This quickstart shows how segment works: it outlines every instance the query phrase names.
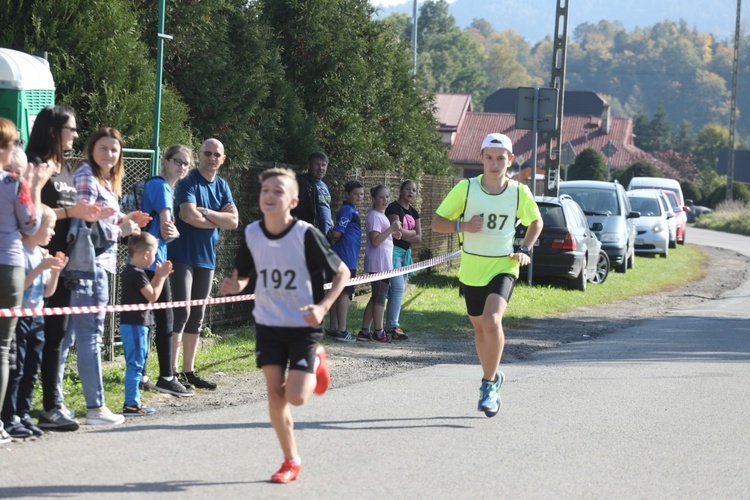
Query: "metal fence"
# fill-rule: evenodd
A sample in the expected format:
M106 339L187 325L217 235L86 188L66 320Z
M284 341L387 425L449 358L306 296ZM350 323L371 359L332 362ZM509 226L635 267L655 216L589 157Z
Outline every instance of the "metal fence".
M259 199L260 185L259 176L262 171L273 166L280 166L298 170L298 166L274 163L261 163L247 166L228 165L221 169L220 174L229 184L238 209L240 222L237 230L231 231L223 230L216 250L217 258L215 275L211 296L216 296L223 277L231 273L241 240L244 226L260 218ZM418 191L414 205L420 213L423 233L422 242L413 246L413 253L415 262L456 250L459 245L454 235L434 233L430 230L430 222L439 204L459 179L430 176L422 176L416 180ZM334 218L344 199L344 186L349 180L358 179L364 184L366 193L365 200L359 209L363 219L370 208L369 188L382 183L390 188L392 201L398 197L398 189L403 179L396 173L376 171L352 171L330 168L325 179L330 189L332 198L331 206ZM246 324L252 321L252 301L207 306L203 327L220 334L217 330L224 326ZM144 154L135 154L126 152L124 164L125 174L122 183L123 193L138 180L150 177L151 156ZM113 359L115 348L119 343L119 313L108 313L105 321L104 344L103 356L107 359ZM120 285L119 276L127 260L127 249L125 245L118 245L118 272L110 281L110 299L112 303L120 303ZM362 269L364 252L361 252L358 268ZM81 159L75 156L70 159L74 161ZM448 261L445 266L456 265ZM365 235L363 231L363 249Z

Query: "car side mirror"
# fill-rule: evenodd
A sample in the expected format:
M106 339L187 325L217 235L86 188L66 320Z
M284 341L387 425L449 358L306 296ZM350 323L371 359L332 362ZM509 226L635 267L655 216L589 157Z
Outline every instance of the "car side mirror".
M675 214L671 210L667 212L667 219L670 219L675 217Z
M640 218L641 216L640 212L634 211L632 211L628 213L626 218L630 219L635 218Z
M591 226L591 230L596 232L598 231L602 231L603 229L603 224L600 222L596 222Z
M682 207L683 211L687 212L691 212L691 210L690 206L684 206ZM689 199L688 201L690 201Z

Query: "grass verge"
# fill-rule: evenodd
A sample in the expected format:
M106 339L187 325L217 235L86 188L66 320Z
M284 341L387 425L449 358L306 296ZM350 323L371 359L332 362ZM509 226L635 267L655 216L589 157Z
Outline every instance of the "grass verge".
M507 327L518 327L530 320L550 316L582 307L590 307L675 288L688 282L701 278L705 267L702 263L707 257L699 248L690 246L681 246L670 251L668 260L657 257L636 257L634 268L624 275L611 272L605 283L598 285L590 284L585 293L554 285L535 285L531 287L522 282L516 286L511 303L506 313L504 323ZM440 274L422 274L411 279L404 300L400 323L408 326L407 331L423 332L442 336L470 336L472 331L463 299L458 296L458 281L455 270ZM238 373L256 370L253 353L255 344L254 329L248 327L234 329L221 335L202 340L202 347L197 356L196 365L198 371L209 375L217 372ZM103 376L107 405L114 411L118 411L123 402L123 384L124 362L120 359L104 365ZM85 405L79 380L75 371L75 355L69 359L64 385L66 405L80 415L85 414ZM369 293L355 298L348 317L349 329L356 333L359 329ZM159 375L156 355L152 351L148 361L148 373L154 378ZM35 411L41 404L41 389L37 383L35 398ZM144 400L148 401L148 394L144 394Z

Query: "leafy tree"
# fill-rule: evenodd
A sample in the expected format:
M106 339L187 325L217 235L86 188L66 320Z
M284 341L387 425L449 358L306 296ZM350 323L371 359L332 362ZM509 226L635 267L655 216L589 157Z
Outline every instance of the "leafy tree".
M181 91L190 108L191 123L199 140L215 136L223 142L229 159L241 163L254 159L296 162L304 161L311 150L318 148L318 143L294 88L284 81L284 72L279 51L273 41L269 27L260 20L257 3L241 0L170 0L167 4L166 30L173 38L165 47L165 79ZM143 1L139 11L145 25L153 28L143 32L144 40L156 37L156 10L151 1Z
M715 171L718 157L718 152L722 149L728 148L729 140L729 132L727 127L716 124L709 124L702 128L698 134L695 143L694 151L697 165L704 173L709 170Z
M446 172L449 168L445 149L440 142L431 103L420 95L410 76L410 46L399 39L396 29L397 23L372 21L372 7L364 0L342 2L338 0L259 0L260 20L269 26L283 57L285 78L294 90L307 114L322 148L329 154L334 165L346 168L363 168L436 172Z
M663 177L663 173L651 163L645 160L638 160L624 171L619 177L618 180L623 186L627 186L633 177Z
M481 47L470 35L456 26L455 19L449 12L449 4L444 0L427 0L421 5L417 24L418 50L417 69L423 89L428 91L472 94L474 103L481 104L486 96L488 87L483 65L484 56ZM411 41L411 33L406 33L406 38Z
M155 88L155 62L149 58L146 46L134 35L140 28L129 2L124 0L47 0L43 1L23 0L0 0L0 24L6 27L0 32L0 45L25 52L48 51L51 70L55 80L57 104L71 106L76 110L78 126L81 130L81 148L90 133L102 126L114 126L122 132L127 148L150 148L153 135L153 108ZM161 137L164 143L191 142L191 135L187 124L187 108L174 88L167 84L162 97Z
M574 163L569 167L568 180L593 180L606 181L607 177L607 170L606 161L603 155L598 151L592 148L586 148L576 156Z

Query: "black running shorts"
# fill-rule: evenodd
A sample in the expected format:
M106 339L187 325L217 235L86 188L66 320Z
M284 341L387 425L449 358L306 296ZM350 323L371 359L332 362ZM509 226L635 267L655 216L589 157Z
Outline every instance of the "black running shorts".
M300 328L272 327L261 325L256 325L256 362L259 368L268 365L277 365L287 367L291 370L298 370L309 373L314 373L315 352L318 344L324 335L323 328Z
M477 317L482 316L487 298L491 294L497 294L504 298L506 302L509 302L515 285L516 279L513 275L507 274L499 274L492 279L489 284L480 287L464 285L464 296L469 316Z

